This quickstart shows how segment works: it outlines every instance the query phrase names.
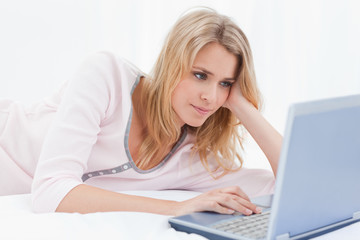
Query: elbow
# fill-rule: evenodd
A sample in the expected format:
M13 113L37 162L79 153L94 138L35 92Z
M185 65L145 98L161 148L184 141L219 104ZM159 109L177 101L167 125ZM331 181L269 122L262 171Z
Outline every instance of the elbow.
M48 213L55 212L55 209L52 209L54 208L49 206L53 204L52 203L47 201L46 191L42 190L38 188L32 188L31 197L31 207L33 212L36 213Z
M52 179L48 179L45 181L39 181L35 179L32 184L31 199L31 208L34 213L50 213L55 212L58 207L60 203L67 194L69 192L76 186L81 184L83 182L73 179L64 179L58 180Z

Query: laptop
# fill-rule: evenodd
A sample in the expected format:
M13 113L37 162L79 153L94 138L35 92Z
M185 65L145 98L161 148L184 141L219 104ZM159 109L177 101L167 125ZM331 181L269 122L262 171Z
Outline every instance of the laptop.
M264 208L261 214L246 216L240 214L226 215L210 212L198 212L182 216L169 218L169 223L176 230L199 234L211 239L309 239L340 228L360 220L360 94L351 96L341 97L294 104L290 106L281 151L274 195L258 198L253 201ZM258 226L253 230L251 226L255 224Z

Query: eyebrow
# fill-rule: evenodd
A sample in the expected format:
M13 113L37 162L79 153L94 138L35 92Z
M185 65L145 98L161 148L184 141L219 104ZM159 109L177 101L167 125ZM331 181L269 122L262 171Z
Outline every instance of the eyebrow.
M214 75L214 74L205 68L197 66L193 66L193 68L200 70L209 75L215 76ZM229 78L224 78L224 80L232 81L236 81L236 78L231 77Z

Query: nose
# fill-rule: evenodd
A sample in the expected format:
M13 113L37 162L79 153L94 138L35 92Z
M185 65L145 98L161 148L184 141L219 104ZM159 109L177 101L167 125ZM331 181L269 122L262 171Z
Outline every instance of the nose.
M214 102L216 100L217 92L217 85L215 84L206 84L206 86L203 86L203 88L201 92L201 98L202 100L207 102L210 103Z

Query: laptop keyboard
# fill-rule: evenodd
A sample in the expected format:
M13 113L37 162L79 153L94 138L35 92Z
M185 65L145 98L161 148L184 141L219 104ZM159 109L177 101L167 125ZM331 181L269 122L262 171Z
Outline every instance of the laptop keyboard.
M234 219L230 219L214 225L212 227L219 230L231 233L253 239L262 239L266 237L268 226L269 221L270 211L265 212L260 214L254 214L249 216L239 217Z

